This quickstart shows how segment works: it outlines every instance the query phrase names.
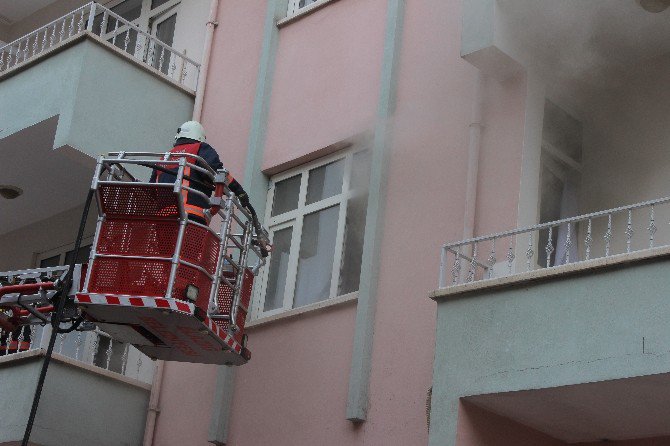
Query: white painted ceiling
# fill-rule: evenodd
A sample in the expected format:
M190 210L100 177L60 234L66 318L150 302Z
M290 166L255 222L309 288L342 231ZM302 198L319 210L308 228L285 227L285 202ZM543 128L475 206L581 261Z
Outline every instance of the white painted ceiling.
M3 161L0 165L0 184L9 184L23 189L24 193L16 199L8 200L0 197L0 234L7 233L26 225L45 219L83 204L92 177L95 161L92 157L67 146L56 149L52 149L58 118L54 117L13 134L0 140L0 157Z
M0 0L0 22L7 20L10 22L4 24L11 24L21 20L42 8L52 3L54 3L58 0Z
M670 374L654 375L552 388L474 396L463 398L480 407L568 443L593 442L605 439L612 441L639 438L670 436L670 424L667 417L670 412Z

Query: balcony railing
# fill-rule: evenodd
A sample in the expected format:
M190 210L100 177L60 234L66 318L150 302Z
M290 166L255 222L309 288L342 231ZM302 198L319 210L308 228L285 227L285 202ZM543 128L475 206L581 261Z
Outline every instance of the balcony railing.
M150 384L153 376L153 361L131 345L114 340L107 334L97 329L92 331L64 333L58 334L53 352L57 354L71 359L79 363L90 365ZM7 357L31 350L47 349L51 332L51 326L30 325L12 332L0 330L0 358ZM12 272L0 272L0 286L9 283L25 283L60 276L68 267L64 266Z
M91 2L16 40L0 48L0 74L34 59L65 42L73 39L85 33L96 36L136 59L155 72L170 79L178 84L195 91L197 87L200 65L194 61L100 4Z
M477 281L512 275L543 268L548 268L649 249L670 245L670 232L667 227L670 216L670 196L630 205L495 234L483 236L443 245L441 253L439 289ZM663 231L657 234L660 227Z

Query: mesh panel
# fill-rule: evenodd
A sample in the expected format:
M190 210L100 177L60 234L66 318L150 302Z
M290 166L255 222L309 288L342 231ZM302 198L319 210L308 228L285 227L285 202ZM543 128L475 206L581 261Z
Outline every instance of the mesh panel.
M231 304L232 306L233 289L229 285L222 281L221 282L217 294L217 303L221 313L226 315L230 314ZM230 281L234 283L234 274L231 272L223 272L222 275Z
M140 185L129 185L127 182L125 186L104 184L99 186L102 211L109 217L116 217L133 216L146 218L149 217L179 217L178 196L168 187Z
M96 258L93 264L89 286L89 291L95 293L122 294L140 296L164 296L167 288L171 266L169 261L133 259Z
M248 308L250 301L254 277L249 269L245 269L240 299L240 305L238 309L236 320L236 324L239 328L234 337L237 342L241 343L244 333L244 329L247 313L242 307ZM217 295L217 301L222 314L230 315L230 311L232 303L233 289L223 281L219 287ZM215 320L215 323L223 329L229 331L229 322L224 320ZM224 272L224 276L231 280L235 278L232 272Z
M176 220L156 220L152 221L131 219L108 219L102 224L96 250L100 254L171 257L174 253L180 223Z
M182 243L181 258L191 263L201 266L211 274L214 274L218 258L219 248L219 242L217 237L209 230L193 224L188 224L186 228L185 235Z

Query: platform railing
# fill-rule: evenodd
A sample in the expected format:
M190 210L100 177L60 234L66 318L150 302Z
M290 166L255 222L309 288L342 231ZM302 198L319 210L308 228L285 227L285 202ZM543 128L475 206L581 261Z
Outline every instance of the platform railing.
M150 384L152 380L154 363L151 359L129 344L116 341L103 331L97 329L93 331L76 331L58 334L54 348L54 353L80 363L93 366ZM26 351L47 349L51 332L51 326L46 324L25 326L11 332L0 328L0 358L9 357ZM16 271L0 272L0 286L28 281L45 281L56 278L69 268L66 266Z
M91 2L51 22L12 42L0 47L0 74L34 59L65 42L86 33L113 45L121 51L133 57L146 67L157 73L170 79L178 84L195 91L197 87L200 65L186 56L107 8L95 2Z
M670 230L667 225L670 218L670 196L629 205L499 233L469 239L443 245L441 251L439 282L440 289L472 282L517 274L538 269L548 268L606 257L629 254L637 251L670 245Z
M89 332L75 332L57 335L54 353L71 359L77 362L93 366L150 384L152 379L153 361L130 345L116 341L102 331L97 330ZM25 351L47 349L50 328L33 325L24 327L13 333L8 333L0 329L0 358L15 355ZM18 348L11 348L14 344Z

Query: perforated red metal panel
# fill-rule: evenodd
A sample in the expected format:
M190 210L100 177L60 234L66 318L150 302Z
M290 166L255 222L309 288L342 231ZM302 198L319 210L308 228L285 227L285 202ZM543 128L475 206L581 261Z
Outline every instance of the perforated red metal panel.
M239 328L234 337L238 342L242 342L246 320L247 312L244 308L248 308L250 302L254 276L249 269L245 269L243 279L242 290L236 320L236 324ZM232 303L233 289L223 281L219 286L217 297L217 302L223 314L230 315ZM229 330L229 322L224 320L215 320L215 323L227 331ZM223 273L231 282L235 277L230 273Z
M201 266L211 274L214 274L218 258L219 248L219 240L212 232L202 227L189 223L186 228L185 234L182 245L181 258L186 261Z
M167 288L171 266L170 261L135 259L113 258L95 258L93 265L88 290L94 293L105 293L140 296L152 296L157 297L164 296Z
M101 254L166 257L173 257L180 223L176 220L149 220L127 219L112 219L105 220L101 227L97 245L96 252Z
M218 288L217 297L217 304L222 314L230 314L230 310L232 305L232 299L234 290L227 284L225 282L221 281ZM233 283L235 278L233 272L224 272L223 276Z
M130 183L121 183L125 185L113 185L105 184L99 185L102 212L108 217L125 217L130 216L146 218L155 217L179 217L178 202L179 197L168 187L141 185L134 185Z

